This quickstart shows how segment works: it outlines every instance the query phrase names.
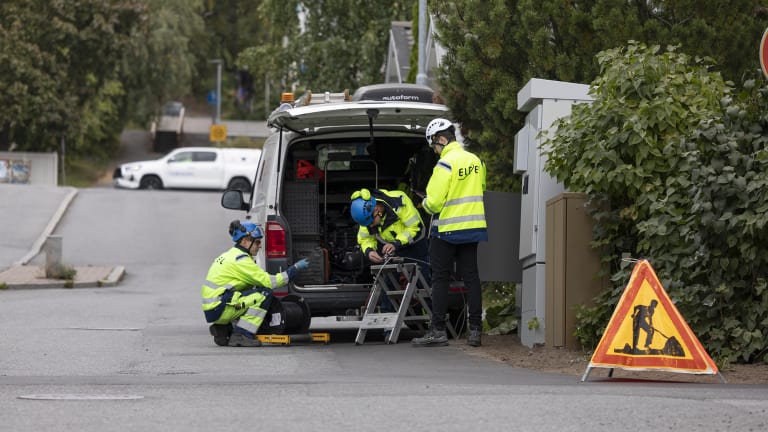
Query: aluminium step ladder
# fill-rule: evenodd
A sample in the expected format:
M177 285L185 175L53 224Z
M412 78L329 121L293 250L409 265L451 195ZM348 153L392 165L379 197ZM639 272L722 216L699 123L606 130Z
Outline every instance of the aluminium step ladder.
M406 323L415 323L420 329L424 329L423 323L430 322L431 310L426 300L431 296L431 289L416 263L405 263L400 259L395 258L388 261L384 264L371 266L371 271L375 276L374 282L355 341L356 345L363 344L368 330L373 329L389 330L384 339L386 344L393 344L397 343L401 327ZM387 295L397 312L376 312L379 301L381 295ZM400 274L406 279L406 285L404 290L397 290L390 287L400 287ZM424 313L417 312L412 300L416 298ZM456 339L456 333L451 324L447 323L448 332Z

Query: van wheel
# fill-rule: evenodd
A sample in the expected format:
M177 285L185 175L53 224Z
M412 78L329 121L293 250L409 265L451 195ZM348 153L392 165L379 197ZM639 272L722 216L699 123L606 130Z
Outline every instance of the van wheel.
M237 177L230 180L227 189L230 190L238 190L244 193L249 193L251 189L251 185L249 181L242 177Z
M154 175L147 175L142 178L140 182L139 189L153 189L158 190L163 188L163 184L161 179Z

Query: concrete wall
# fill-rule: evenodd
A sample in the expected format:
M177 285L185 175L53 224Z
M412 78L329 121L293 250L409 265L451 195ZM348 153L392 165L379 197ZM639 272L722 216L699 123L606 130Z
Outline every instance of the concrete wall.
M26 184L50 186L58 186L58 153L0 152L0 183Z

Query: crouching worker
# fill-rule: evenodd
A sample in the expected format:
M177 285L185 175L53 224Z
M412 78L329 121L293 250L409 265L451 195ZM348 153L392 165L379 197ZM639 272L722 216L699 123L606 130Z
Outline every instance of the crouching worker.
M272 290L283 286L296 277L298 272L309 267L308 260L302 259L282 272L273 275L260 268L254 259L260 247L263 236L261 229L255 223L236 220L230 223L229 233L235 245L215 259L210 268L201 290L203 311L207 322L212 323L209 330L218 346L234 346L257 347L262 344L255 336L266 315L273 297Z
M426 231L418 210L404 192L396 191L362 189L353 193L351 197L350 214L359 227L357 239L363 253L372 264L383 264L388 256L397 256L410 259L418 264L426 282L430 283L429 253L426 236ZM380 306L383 312L395 311L386 296L381 296Z
M379 264L385 262L385 256L398 256L412 258L422 266L422 273L428 278L429 264L429 255L426 237L426 231L418 210L407 195L401 191L374 190L362 189L352 194L350 212L353 219L359 226L357 240L364 254L372 263Z

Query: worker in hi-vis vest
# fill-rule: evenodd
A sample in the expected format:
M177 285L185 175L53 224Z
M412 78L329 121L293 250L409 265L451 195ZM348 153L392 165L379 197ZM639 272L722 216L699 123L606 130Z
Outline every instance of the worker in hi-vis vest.
M426 232L420 213L406 193L398 190L392 191L372 189L362 189L351 194L350 215L359 226L357 241L363 253L372 264L384 264L388 258L395 256L405 258L417 264L427 283L430 283L429 255ZM386 297L382 296L380 302L381 311L390 312L395 309Z
M432 216L429 245L432 274L432 312L430 329L423 337L413 339L412 344L416 346L443 346L448 344L446 329L447 299L451 274L455 262L467 293L469 333L467 339L467 345L481 346L482 322L482 298L477 259L478 242L488 240L483 198L486 182L485 166L477 156L465 150L456 138L455 129L451 121L439 118L431 121L426 128L426 137L429 144L440 157L434 168L426 189L426 196L421 203L424 210Z
M362 189L353 193L351 197L350 213L353 219L359 226L357 240L363 253L372 263L379 264L384 261L384 256L393 256L410 257L424 261L428 261L428 251L426 241L426 231L418 210L406 193L398 190L392 191L372 189Z
M300 271L309 267L308 260L302 259L282 272L274 275L268 273L255 262L254 257L260 248L263 235L261 230L255 223L236 220L230 223L229 233L235 245L215 259L209 270L201 290L203 311L207 322L212 323L209 330L216 344L222 346L236 346L259 347L261 343L255 336L266 315L273 297L272 290L283 286L296 277Z

